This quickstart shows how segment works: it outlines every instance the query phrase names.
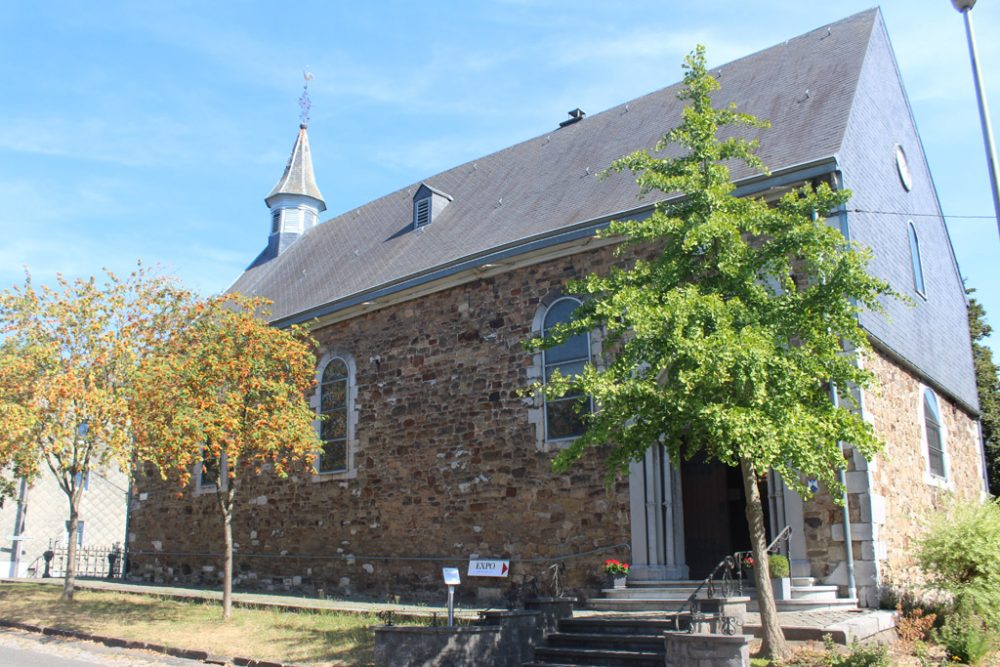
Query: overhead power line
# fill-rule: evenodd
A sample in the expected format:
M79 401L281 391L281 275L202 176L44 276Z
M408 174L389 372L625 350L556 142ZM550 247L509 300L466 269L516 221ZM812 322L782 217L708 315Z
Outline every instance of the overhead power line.
M994 215L958 215L930 213L920 213L897 211L888 211L851 208L846 212L892 215L911 217L957 218L972 219L994 219Z

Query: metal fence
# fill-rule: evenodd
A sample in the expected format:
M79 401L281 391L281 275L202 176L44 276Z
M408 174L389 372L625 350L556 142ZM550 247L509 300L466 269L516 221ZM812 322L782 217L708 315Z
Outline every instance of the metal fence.
M119 544L108 547L79 547L75 555L76 567L75 574L79 577L122 578L125 556ZM59 545L50 546L42 556L34 561L28 569L29 575L37 577L65 577L68 560L68 547Z

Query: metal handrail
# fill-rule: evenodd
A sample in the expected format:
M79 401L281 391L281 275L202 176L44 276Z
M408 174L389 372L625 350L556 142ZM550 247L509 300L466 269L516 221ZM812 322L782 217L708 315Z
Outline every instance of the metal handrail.
M775 546L780 542L787 542L790 538L792 531L791 526L785 526L768 546L767 549L768 553L775 553Z
M791 526L785 526L766 548L767 554L778 553L776 548L779 543L783 542L787 543L790 538L792 531ZM752 551L741 551L733 553L738 563L743 563L747 555L752 555ZM742 568L739 569L739 577L742 581Z
M707 596L712 597L715 592L714 580L721 570L721 585L724 597L731 596L733 583L732 573L736 568L736 558L732 555L727 555L718 563L712 571L699 585L677 612L674 618L676 631L680 631L679 622L682 615L687 611L692 613L697 603L698 596L702 589L707 587ZM738 592L742 594L742 581L740 578L737 588Z
M720 571L722 572L721 581L722 597L728 597L735 593L742 596L743 590L742 565L745 555L753 552L741 551L724 557L688 598L678 611L674 618L676 631L680 631L679 623L681 615L686 611L693 613L700 592L707 587L706 593L708 597L713 597L715 592L715 580ZM787 542L791 534L791 526L785 526L766 548L767 553L773 553L777 545L781 542ZM734 583L733 575L734 571L737 575Z

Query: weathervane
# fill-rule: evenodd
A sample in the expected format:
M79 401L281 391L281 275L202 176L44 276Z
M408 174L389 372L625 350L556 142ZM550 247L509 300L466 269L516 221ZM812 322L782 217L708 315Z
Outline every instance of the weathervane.
M310 116L311 102L309 95L308 88L309 83L314 77L307 67L303 72L303 76L305 81L302 94L299 100L299 105L301 110L300 119L300 124L304 126L308 125Z

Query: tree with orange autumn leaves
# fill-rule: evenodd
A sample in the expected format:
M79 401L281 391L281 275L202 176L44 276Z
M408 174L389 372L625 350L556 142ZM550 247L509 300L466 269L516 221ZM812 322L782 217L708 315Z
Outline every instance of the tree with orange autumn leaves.
M238 499L247 477L269 472L282 477L311 463L321 445L313 425L316 418L305 397L315 382L314 343L305 331L297 327L281 329L270 326L262 317L268 304L264 299L225 295L193 304L185 328L170 338L157 354L149 356L141 363L132 414L139 459L155 464L164 478L177 480L183 489L190 481L192 473L203 466L203 483L212 484L223 521L224 545L223 618L231 617L233 554L232 522Z
M102 283L95 278L71 280L58 276L56 288L36 287L28 274L23 284L0 294L0 465L29 480L47 468L68 500L66 573L62 596L66 601L73 599L78 528L83 481L90 471L117 466L128 473L133 461L130 403L139 361L173 329L179 309L191 296L168 280L151 274L142 266L124 279L106 271Z

